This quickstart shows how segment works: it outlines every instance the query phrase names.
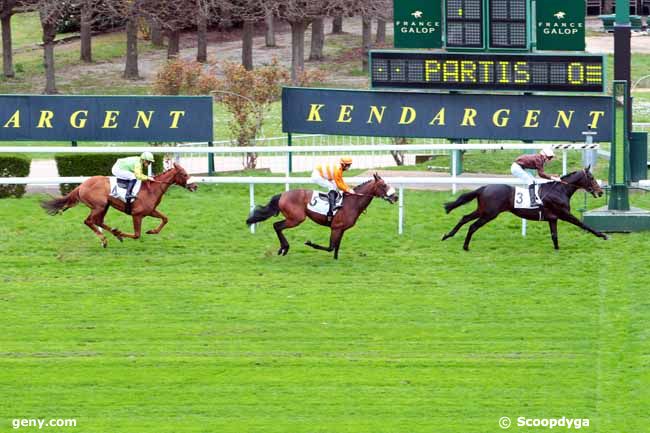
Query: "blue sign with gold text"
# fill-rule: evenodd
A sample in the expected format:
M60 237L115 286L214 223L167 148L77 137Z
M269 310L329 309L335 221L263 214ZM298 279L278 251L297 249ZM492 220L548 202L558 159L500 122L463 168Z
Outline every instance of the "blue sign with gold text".
M174 141L213 141L212 97L138 96L51 96L29 95L0 95L0 141L32 140L37 141Z
M603 142L611 140L611 122L612 98L607 96L557 96L478 94L453 94L296 88L284 88L282 96L283 132L298 133L399 137L419 137L461 139L475 138L501 140L570 141L584 141L583 130L595 132L594 141Z

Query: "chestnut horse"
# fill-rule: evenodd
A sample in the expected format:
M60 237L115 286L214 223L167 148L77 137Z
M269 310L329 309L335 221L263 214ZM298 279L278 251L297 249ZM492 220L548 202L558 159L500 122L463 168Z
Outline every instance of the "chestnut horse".
M386 200L392 204L398 199L395 190L375 173L374 178L354 188L354 193L345 193L342 207L333 218L331 222L327 222L327 216L310 211L307 207L312 197L313 190L298 189L285 192L274 196L266 206L259 206L251 213L246 221L248 225L260 222L277 215L281 212L286 219L274 223L273 225L280 242L280 248L277 255L286 255L289 250L289 244L282 231L300 225L308 217L318 224L331 227L330 242L328 247L321 246L308 241L304 244L313 248L330 252L334 251L334 259L338 259L338 253L342 237L345 231L354 226L359 216L369 205L375 196Z
M474 211L462 217L456 226L448 233L443 236L442 241L454 236L461 227L472 220L477 220L469 227L463 247L467 252L473 234L481 227L494 219L501 213L507 211L529 220L548 221L554 248L559 249L557 230L557 219L568 222L606 240L608 236L584 224L570 212L570 203L572 195L580 188L584 189L595 197L601 197L603 192L590 171L590 166L561 177L561 182L550 182L540 185L539 196L543 203L543 208L521 209L514 207L514 187L502 184L488 185L461 195L454 202L446 203L444 207L447 213L477 198L478 208Z
M111 232L120 242L125 238L139 239L141 235L141 224L144 217L149 216L162 220L157 228L147 231L147 234L158 234L168 222L168 217L156 209L165 193L171 185L179 185L193 192L197 189L197 185L193 183L188 184L189 176L180 165L176 164L172 168L155 177L153 181L147 181L143 182L137 198L132 204L131 214L133 219L134 234L124 233L117 229L107 226L104 221L105 215L111 206L121 212L125 212L125 202L109 196L110 188L109 178L105 176L95 176L88 179L64 197L56 198L42 202L41 206L51 215L61 213L81 202L92 210L84 222L100 239L103 247L107 247L107 240L101 229Z

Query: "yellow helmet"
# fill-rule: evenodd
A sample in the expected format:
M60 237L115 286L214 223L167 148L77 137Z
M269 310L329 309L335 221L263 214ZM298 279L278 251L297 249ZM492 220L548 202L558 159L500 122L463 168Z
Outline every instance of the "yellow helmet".
M346 157L341 157L340 162L342 164L351 165L352 163L352 158L348 156L344 156Z

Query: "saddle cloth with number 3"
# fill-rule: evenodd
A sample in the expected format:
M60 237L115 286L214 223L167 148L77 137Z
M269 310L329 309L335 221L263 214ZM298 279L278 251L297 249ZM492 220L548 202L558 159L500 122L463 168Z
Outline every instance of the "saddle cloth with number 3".
M516 186L514 193L514 208L519 209L535 209L538 207L531 207L530 198L529 187L520 187ZM539 184L535 184L535 193L539 201Z

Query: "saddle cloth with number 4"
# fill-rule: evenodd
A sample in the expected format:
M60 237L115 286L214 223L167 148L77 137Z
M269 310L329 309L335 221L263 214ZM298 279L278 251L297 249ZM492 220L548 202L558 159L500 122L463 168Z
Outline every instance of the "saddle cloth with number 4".
M310 211L323 215L327 215L329 209L329 205L327 193L317 191L313 191L311 199L307 207ZM343 199L342 194L339 193L337 197L336 204L333 210L333 213L336 214L338 210L342 205Z
M126 203L126 190L129 180L119 179L115 177L109 177L110 185L110 196L118 199ZM137 180L134 186L133 191L133 195L137 196L139 191L141 187L141 181Z
M516 186L514 194L514 208L519 209L535 209L538 207L531 207L530 198L529 187L520 187ZM539 184L535 184L535 193L539 201L541 201L539 198Z

